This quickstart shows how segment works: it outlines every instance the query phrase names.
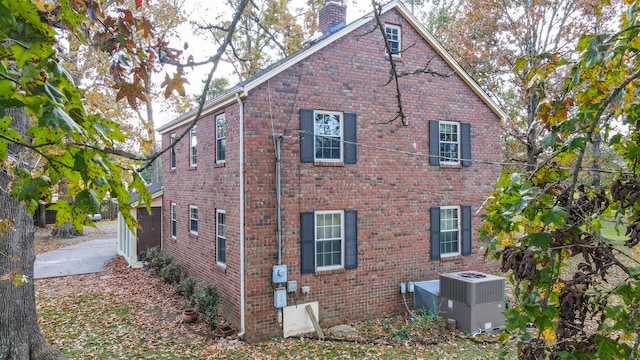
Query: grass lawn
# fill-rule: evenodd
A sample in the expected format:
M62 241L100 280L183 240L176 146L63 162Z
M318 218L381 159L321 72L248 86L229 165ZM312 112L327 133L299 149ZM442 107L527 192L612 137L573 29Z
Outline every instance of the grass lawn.
M601 233L605 238L613 240L622 242L629 238L625 235L626 229L626 224L621 224L617 226L614 221L610 221L604 220L606 221L602 221L602 226Z
M492 359L498 357L500 350L497 334L470 337L460 331L447 331L441 319L425 315L412 320L405 316L376 319L353 325L360 333L356 338L319 341L311 338L277 339L248 345L234 337L221 338L202 321L192 324L183 324L179 315L186 305L170 286L142 270L128 269L123 259L119 258L107 265L108 272L62 278L36 280L38 312L41 329L47 340L69 357L75 359L326 359Z

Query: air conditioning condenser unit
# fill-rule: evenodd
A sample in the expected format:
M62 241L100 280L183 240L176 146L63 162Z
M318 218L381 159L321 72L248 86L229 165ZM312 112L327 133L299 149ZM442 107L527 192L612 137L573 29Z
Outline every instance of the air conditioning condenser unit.
M505 308L505 278L473 271L440 274L440 311L456 321L457 327L470 334L475 334L500 330L505 326L504 312Z

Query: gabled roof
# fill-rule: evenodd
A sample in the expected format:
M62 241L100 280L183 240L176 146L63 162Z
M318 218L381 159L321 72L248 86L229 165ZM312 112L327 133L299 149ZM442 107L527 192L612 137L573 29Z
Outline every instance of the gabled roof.
M374 18L375 13L371 12L343 27L337 29L309 42L310 45L258 72L248 79L238 84L216 97L206 102L203 107L201 117L228 105L236 101L237 96L245 97L248 92L296 64L350 33ZM492 110L500 119L505 119L506 115L498 105L459 64L399 0L393 0L381 7L383 14L393 9L397 10L414 28L435 50L454 71ZM165 133L192 121L197 113L196 108L159 127L157 131L161 133Z
M147 189L148 189L152 196L152 200L163 194L163 183L160 181L158 181L147 185ZM132 203L137 203L139 197L139 193L137 191L133 191L130 193L132 197Z

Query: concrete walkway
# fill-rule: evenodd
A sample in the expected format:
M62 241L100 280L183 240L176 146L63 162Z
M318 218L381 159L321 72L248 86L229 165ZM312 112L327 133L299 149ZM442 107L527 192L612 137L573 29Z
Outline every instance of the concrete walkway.
M36 256L34 267L34 278L38 279L100 272L104 271L104 264L117 256L117 237L113 234L106 234L95 236L84 236L76 239L87 238L87 241L77 244L68 246Z

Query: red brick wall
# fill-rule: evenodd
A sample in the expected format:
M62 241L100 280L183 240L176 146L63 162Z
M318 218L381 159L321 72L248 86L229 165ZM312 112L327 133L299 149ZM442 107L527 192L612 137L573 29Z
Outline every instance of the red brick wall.
M274 150L271 132L284 134L282 154L283 262L289 266L288 279L298 281L298 287L311 286L309 295L296 294L298 303L319 301L321 326L328 326L378 315L403 312L402 298L398 290L398 283L436 279L439 273L469 269L488 271L494 266L484 264L474 232L473 255L437 261L430 260L429 211L430 206L472 205L474 230L480 226L480 220L475 213L499 175L499 166L477 163L465 168L445 169L428 165L429 142L428 119L471 122L473 159L500 161L500 123L497 117L457 75L444 78L425 74L401 78L402 95L410 126L405 127L399 122L386 123L395 116L396 107L394 86L381 86L388 80L389 66L383 50L384 44L378 32L358 37L372 27L370 22L250 92L245 102L246 131L247 307L247 338L261 338L280 334L269 275L277 259L276 236ZM358 269L300 275L300 211L354 209L358 211ZM358 163L335 167L323 167L299 161L299 112L301 108L354 112L357 116L358 155ZM398 64L401 71L425 66L435 53L396 12L385 14L384 21L402 26L402 46L415 45L403 54ZM431 60L431 67L443 73L453 72L439 56ZM288 301L292 305L295 300L290 294ZM366 146L388 149L380 150Z
M200 119L197 124L197 167L189 167L189 137L185 136L176 146L176 170L169 169L170 152L163 154L163 184L164 188L163 205L163 250L173 255L175 259L185 265L190 275L215 283L219 289L222 302L219 310L225 318L239 328L240 323L240 253L239 244L240 224L239 149L239 109L237 103ZM226 211L227 235L226 268L216 264L216 209ZM224 112L227 127L226 162L222 165L216 164L215 141L215 116ZM198 206L199 219L197 237L189 233L189 205ZM171 239L170 203L177 203L177 239ZM162 135L163 144L170 144L169 136L174 133L180 135L188 126L184 126Z
M250 91L245 100L245 215L246 339L253 340L282 335L277 311L274 307L271 268L277 262L275 156L273 134L283 134L282 157L283 263L289 266L288 279L298 281L298 288L310 285L311 293L287 297L289 304L319 301L319 319L322 326L366 319L372 316L403 312L404 306L397 285L402 282L436 279L439 273L471 269L490 272L496 265L484 263L475 229L481 225L477 212L499 174L500 166L476 162L470 167L448 169L428 165L429 143L428 119L471 122L472 154L474 160L500 161L500 123L496 115L458 76L441 77L424 74L401 78L401 89L409 126L402 126L399 120L391 123L397 109L394 86L381 86L388 80L389 64L384 54L384 43L378 31L361 37L374 25L370 22ZM199 153L198 170L188 171L188 140L178 145L178 170L164 173L164 247L187 265L191 272L217 282L224 297L223 314L234 324L239 324L238 223L238 106L227 108L227 163L225 168L215 168L213 117L204 118L198 125ZM300 212L343 209L358 210L358 265L357 269L305 274L300 274ZM358 162L330 167L300 162L300 108L357 113ZM474 231L473 255L430 261L429 207L448 205L472 205ZM392 11L383 15L384 22L402 26L402 47L416 44L400 56L399 70L409 71L424 66L431 60L431 68L444 74L453 71L428 45L399 14ZM214 264L215 207L225 208L229 225L227 267L225 272ZM188 237L188 205L197 202L201 216L199 239ZM169 202L178 202L178 240L170 241ZM165 164L169 163L168 153L163 159ZM168 132L162 139L168 143Z

